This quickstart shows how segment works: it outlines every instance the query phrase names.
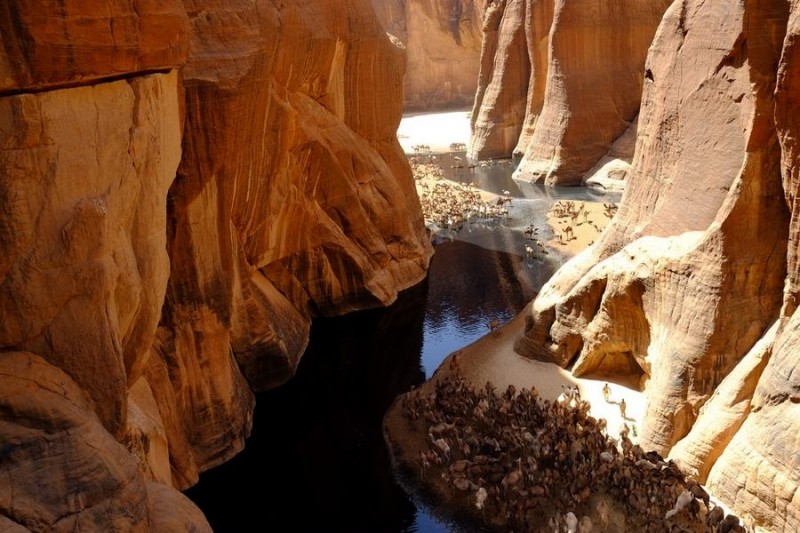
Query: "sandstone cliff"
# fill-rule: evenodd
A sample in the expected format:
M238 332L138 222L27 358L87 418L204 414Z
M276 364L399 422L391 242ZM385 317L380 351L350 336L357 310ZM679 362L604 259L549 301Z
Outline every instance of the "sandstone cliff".
M432 2L428 0L371 0L385 30L400 41L406 49L408 64L404 83L405 93L405 110L422 110L466 108L473 104L477 84L482 38L482 16L485 0L448 0Z
M692 471L738 513L773 531L800 529L800 419L797 408L800 390L796 368L800 320L796 314L798 268L797 151L799 57L797 39L800 6L796 3L679 0L666 11L648 54L636 149L630 177L618 214L596 244L559 270L531 306L525 335L516 343L519 353L569 366L574 374L611 380L619 373L637 376L649 402L640 436L644 447L667 453Z
M487 8L479 87L472 118L473 133L468 153L473 160L513 156L522 158L514 177L520 180L558 185L579 185L586 173L610 151L615 140L634 124L639 108L644 76L644 60L658 24L670 0L596 2L549 0L504 0ZM627 158L632 153L612 153L612 159Z
M0 375L9 383L0 387L0 449L9 442L15 453L0 453L0 515L31 530L103 529L168 530L190 523L207 530L202 514L175 490L194 484L199 473L238 452L250 430L254 389L274 386L290 378L304 349L312 318L392 302L398 291L422 280L431 254L409 167L394 134L402 111L403 52L388 39L366 0L310 7L304 2L98 0L62 2L56 13L47 2L5 2L0 9L0 212ZM53 443L41 449L44 436Z

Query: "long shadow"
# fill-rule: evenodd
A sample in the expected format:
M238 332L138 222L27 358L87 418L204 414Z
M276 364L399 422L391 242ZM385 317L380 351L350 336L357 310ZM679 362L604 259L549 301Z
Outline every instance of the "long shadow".
M382 417L396 396L423 382L425 378L420 362L424 313L428 285L424 283L403 293L395 304L388 308L354 313L344 317L318 319L313 325L310 344L300 363L296 376L284 386L258 394L252 435L247 439L245 450L232 460L202 475L200 483L185 493L203 510L215 532L275 531L278 524L289 524L287 531L314 531L393 532L414 530L416 508L394 479L382 433Z

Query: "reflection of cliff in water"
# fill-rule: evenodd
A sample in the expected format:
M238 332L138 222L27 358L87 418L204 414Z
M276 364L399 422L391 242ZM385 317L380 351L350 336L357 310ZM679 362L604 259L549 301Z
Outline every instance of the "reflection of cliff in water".
M503 322L510 320L530 302L546 280L551 276L556 266L550 262L528 261L520 256L482 247L465 241L454 240L437 244L429 272L429 281L422 361L429 377L447 355L476 340L488 332L487 324L494 318ZM524 249L524 241L515 245Z
M296 376L282 387L258 394L252 436L247 440L245 450L229 462L202 475L201 482L186 493L202 508L217 533L273 529L276 524L289 524L290 531L410 531L415 521L415 506L394 480L382 434L382 417L396 396L423 382L425 377L420 365L425 291L427 287L423 284L403 293L392 307L314 321L309 348L301 360Z

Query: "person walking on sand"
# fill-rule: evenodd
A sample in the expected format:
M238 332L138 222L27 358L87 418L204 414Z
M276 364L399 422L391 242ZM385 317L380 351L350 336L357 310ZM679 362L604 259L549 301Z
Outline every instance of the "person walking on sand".
M602 389L602 393L606 403L610 403L610 393L611 391L608 383L605 383L604 387Z
M620 412L623 419L625 420L627 419L626 412L626 404L624 398L620 400L619 406Z

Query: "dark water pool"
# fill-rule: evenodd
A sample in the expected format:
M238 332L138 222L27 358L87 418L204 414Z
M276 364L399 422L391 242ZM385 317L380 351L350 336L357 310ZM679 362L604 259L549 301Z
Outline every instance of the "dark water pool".
M394 478L382 437L381 421L385 411L397 395L424 381L448 354L487 333L486 323L493 318L511 319L533 296L546 265L528 264L519 256L460 241L438 243L427 281L403 293L390 308L364 311L342 317L319 320L313 326L310 345L299 366L297 375L284 386L258 395L252 433L243 452L229 462L202 475L200 483L186 493L200 506L216 532L277 531L425 532L458 531L458 527L440 520L404 492Z
M531 261L524 260L525 235L510 228L534 223L543 227L545 212L554 199L595 199L587 189L562 191L528 186L521 189L510 179L510 169L500 166L457 170L461 181L487 181L486 188L510 191L513 196L532 200L521 204L506 226L464 228L454 240L438 238L428 277L423 283L402 293L393 306L315 321L310 343L294 378L283 387L258 394L252 433L243 452L227 463L204 474L187 494L203 511L216 532L282 531L293 532L454 532L466 529L444 520L415 497L406 494L394 476L383 440L381 424L383 415L396 396L425 381L447 355L487 334L487 323L496 317L504 322L519 312L565 259L554 255Z

